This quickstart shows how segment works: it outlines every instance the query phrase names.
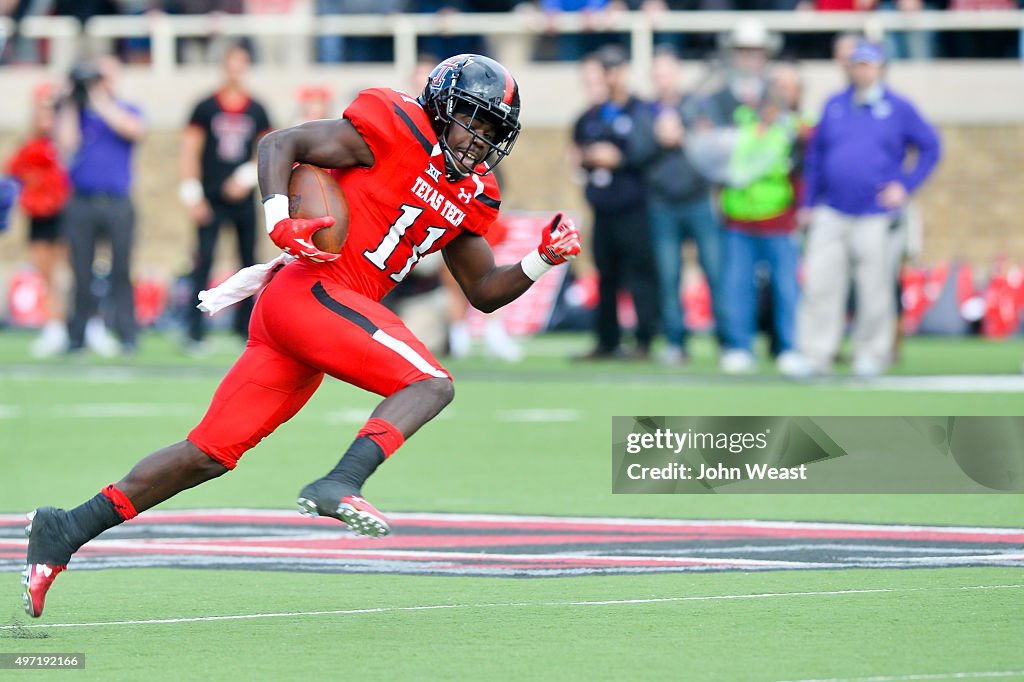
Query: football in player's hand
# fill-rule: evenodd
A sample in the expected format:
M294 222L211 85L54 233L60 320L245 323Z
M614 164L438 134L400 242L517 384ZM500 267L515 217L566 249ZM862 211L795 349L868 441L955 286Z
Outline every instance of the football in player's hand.
M349 215L348 206L343 193L335 178L327 172L315 166L301 163L292 170L289 182L289 217L294 218L316 218L330 215L335 221L333 226L316 231L313 235L312 239L317 248L330 253L339 253L347 237L349 224Z

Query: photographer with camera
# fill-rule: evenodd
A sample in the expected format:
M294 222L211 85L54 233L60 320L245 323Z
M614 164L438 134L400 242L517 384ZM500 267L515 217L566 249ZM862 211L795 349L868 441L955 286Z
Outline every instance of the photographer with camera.
M134 351L137 334L130 270L135 223L135 213L130 194L133 181L132 156L135 143L143 136L145 130L140 108L120 99L116 94L120 65L116 58L107 56L92 63L79 64L70 73L67 94L61 102L58 115L57 144L67 160L74 193L64 217L63 230L69 249L74 281L73 311L68 324L69 352L80 351L86 344L93 351L106 356L116 355L120 350L99 320L90 320L97 311L97 300L92 288L94 256L100 238L108 239L111 246L110 292L113 305L113 326L125 353Z

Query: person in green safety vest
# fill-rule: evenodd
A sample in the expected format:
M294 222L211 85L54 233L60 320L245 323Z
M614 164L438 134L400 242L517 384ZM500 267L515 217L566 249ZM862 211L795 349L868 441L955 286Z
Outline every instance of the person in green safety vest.
M726 320L723 328L726 346L720 360L722 371L733 374L748 373L758 368L752 348L757 328L758 284L762 271L767 274L771 295L776 362L780 371L788 374L801 359L795 352L795 317L799 292L797 280L798 249L793 237L796 226L797 186L795 171L808 127L799 114L800 76L795 66L779 63L771 70L769 90L764 103L759 109L744 105L734 113L735 136L725 182L719 194L719 205L725 226L722 292Z

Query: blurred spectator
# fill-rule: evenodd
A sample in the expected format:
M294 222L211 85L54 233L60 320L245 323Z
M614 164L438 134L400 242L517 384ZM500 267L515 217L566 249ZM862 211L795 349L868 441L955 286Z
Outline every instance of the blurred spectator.
M12 53L11 60L18 62L39 62L40 56L38 41L26 39L20 35L19 28L23 18L43 14L52 14L56 16L70 16L77 19L80 25L84 26L89 19L99 14L120 14L118 4L113 0L25 0L18 0L10 14L14 22L14 34L11 38Z
M797 9L803 10L825 12L872 12L878 9L880 0L798 0ZM809 34L806 38L801 40L801 56L812 56L816 58L826 57L829 47L829 36L824 34Z
M714 49L714 36L710 34L694 33L663 33L659 31L654 36L655 46L663 46L673 49L678 56L699 60ZM730 10L734 9L732 0L641 0L639 8L648 15L652 26L658 27L661 15L666 12L708 10Z
M886 33L884 44L888 54L894 59L928 60L934 58L936 53L936 34L932 31L895 31ZM922 0L883 0L880 7L885 11L898 11L908 16L925 10L934 10L938 7L932 3L927 3Z
M879 0L809 0L813 8L819 11L859 11L864 12L871 11L877 8Z
M444 258L439 251L424 256L409 274L388 293L382 303L400 317L403 323L420 339L430 352L439 355L450 352L448 317L449 307L453 299L441 282L446 278L451 279L444 264Z
M151 60L151 43L149 35L124 38L119 41L120 45L118 52L125 63L130 64L149 64ZM160 0L118 0L121 14L131 16L155 15L162 12L164 3Z
M295 41L293 37L285 34L272 34L268 35L257 35L252 38L253 53L257 62L263 64L272 64L287 65L294 62L292 56L295 50ZM249 16L256 17L262 16L271 19L275 17L284 17L300 10L297 0L244 0L244 13Z
M719 50L717 55L712 55L709 72L705 77L700 89L704 94L697 102L696 125L691 126L684 145L688 159L701 174L719 188L734 184L732 173L733 153L739 135L736 113L741 107L760 112L767 94L767 71L770 58L780 50L781 37L769 31L761 21L754 19L741 19L730 32L720 35L718 39ZM723 276L724 245L720 234L718 277L718 302L713 304L719 345L725 347L724 329L726 312L724 298L720 290ZM775 342L773 329L770 336Z
M217 17L228 14L242 14L244 10L244 0L163 0L163 10L170 14L195 15L209 15L214 22L212 35L183 38L179 40L179 59L185 63L218 63L222 61L227 51L233 46L239 44L235 40L218 32L216 26ZM249 39L243 39L242 44L249 48Z
M780 48L780 38L767 30L762 22L752 19L740 19L732 31L723 35L720 41L721 51L725 54L724 83L722 87L708 96L703 106L703 112L715 126L733 126L735 110L742 105L756 109L760 107L767 89L765 71L769 60Z
M336 63L344 61L369 62L384 62L393 60L393 38L386 36L347 36L331 33L318 36L316 40L318 60L325 63ZM409 9L407 0L316 0L314 13L318 16L333 16L351 14L393 14L403 12Z
M840 68L845 79L845 84L848 85L852 81L852 76L851 72L852 68L851 57L858 44L866 38L863 34L855 32L844 32L836 35L832 44L832 59Z
M609 99L609 89L604 67L599 59L591 55L580 62L580 70L584 95L588 108L601 105Z
M511 53L521 49L520 59L528 59L532 46L525 44L522 37L514 35L503 36L494 34L483 36L472 36L474 50L479 54L490 55ZM519 13L536 20L539 13L536 3L531 0L465 0L465 11L476 13Z
M317 35L315 40L317 61L324 63L339 63L343 61L344 53L345 38L337 33L331 32ZM314 13L316 17L335 16L342 14L343 0L315 0Z
M133 352L138 341L131 277L131 257L135 228L135 210L130 196L133 183L132 157L135 143L141 139L145 131L141 110L118 96L119 63L116 58L107 56L93 64L81 63L72 71L69 94L61 102L57 123L58 148L70 159L69 170L74 192L64 215L63 232L69 248L74 281L73 308L68 327L70 353L80 351L84 344L101 355L115 355L119 349L98 319L91 319L97 308L97 297L93 287L96 247L102 236L111 244L110 290L113 307L113 325L125 353Z
M53 0L53 14L60 16L67 16L75 18L83 25L91 18L98 15L116 15L120 13L120 9L116 0Z
M731 182L720 191L720 203L725 222L725 251L722 289L726 348L720 359L722 371L732 374L753 372L757 365L753 352L753 342L757 329L758 284L759 270L765 269L771 292L771 306L777 365L784 374L797 373L803 365L795 349L795 320L798 297L797 267L798 251L792 234L796 227L796 188L793 178L800 152L799 143L806 128L799 119L800 77L794 65L784 64L773 67L768 96L759 111L743 105L736 111L737 137L730 164Z
M799 115L802 110L803 92L803 83L799 63L790 61L781 61L772 66L769 71L769 93L770 103L781 108L783 113L790 112ZM806 121L801 121L802 134L809 134Z
M828 374L842 338L851 268L857 297L853 336L853 370L856 376L869 377L883 373L891 361L896 315L893 292L895 286L889 234L895 217L911 195L930 175L940 156L940 144L936 130L923 120L911 102L889 90L884 83L884 53L881 46L862 40L851 55L851 86L828 100L805 158L805 194L801 214L802 222L810 219L805 258L805 284L798 317L798 345L807 365L801 373ZM916 162L907 167L909 151L916 150Z
M469 356L472 350L473 338L467 319L469 312L468 302L451 273L446 268L441 271L441 281L448 295L448 352L451 357L461 359ZM499 310L485 315L483 336L486 358L508 362L519 362L523 357L524 353L519 343L507 333L503 313ZM492 225L484 236L490 246L494 249L506 239L509 230L500 217Z
M11 214L13 207L16 202L19 189L19 183L13 178L6 176L0 176L0 233L4 232L10 225Z
M1019 51L1020 32L1009 31L955 31L948 34L948 48L950 56L965 58L981 58L985 59L1022 57ZM950 12L1003 11L1011 11L1019 9L1017 0L948 0L947 8Z
M417 48L421 53L426 53L442 55L453 55L471 53L484 53L483 40L481 36L453 34L449 32L446 25L448 19L462 12L473 10L469 0L411 0L409 11L417 13L436 15L441 21L441 30L434 34L419 36Z
M251 96L244 81L250 66L249 51L237 45L228 50L223 63L223 82L216 92L197 103L182 136L180 197L197 229L197 243L192 277L193 301L197 300L199 292L208 288L217 241L223 223L230 222L234 228L240 264L245 267L255 264L256 212L254 192L257 182L257 170L253 159L257 142L270 128L269 118L263 105ZM189 306L186 352L203 353L206 322L199 308ZM244 339L248 337L248 323L253 303L249 298L236 305L233 331Z
M292 125L310 121L323 119L332 117L334 113L333 92L329 86L307 85L299 88L296 93L297 111Z
M0 63L30 64L39 63L41 59L40 40L27 38L21 34L21 23L25 18L47 14L50 4L41 0L17 0L10 9L9 13L13 23L13 31L11 35L0 38L0 45L3 49L0 53ZM5 8L4 14L8 13Z
M545 39L540 42L538 58L563 61L577 61L606 44L614 44L623 39L622 35L608 33L605 29L621 25L620 15L630 7L622 0L540 0L540 6L546 20ZM582 23L582 32L560 32L557 23L560 16L567 13L578 13Z
M55 91L51 83L42 83L33 91L32 127L29 139L19 147L8 161L6 171L21 183L20 206L29 219L30 258L33 266L46 284L46 306L48 318L39 336L29 348L34 357L47 357L62 353L67 349L68 335L66 330L64 296L58 284L56 275L66 262L67 253L60 235L61 214L70 197L71 183L53 140L55 115Z
M648 105L631 94L628 80L630 67L625 50L617 45L606 45L592 56L601 66L607 87L608 99L587 109L574 124L573 137L580 164L586 175L585 197L592 209L594 221L591 242L594 262L599 274L599 297L597 309L597 346L581 359L609 359L627 357L620 345L621 330L618 318L617 295L623 284L629 288L637 314L636 347L629 357L647 358L657 323L657 291L644 184L644 168L639 164L638 144L640 129L636 123L648 115Z
M315 39L316 51L316 57L319 62L326 63L339 63L343 60L344 50L344 37L332 32L317 35ZM342 0L315 0L314 7L314 16L319 17L339 16L342 12Z
M659 311L667 344L660 359L665 365L686 363L686 333L680 295L683 262L680 254L684 240L692 239L696 244L699 261L708 284L717 323L721 322L720 298L721 228L712 209L709 183L694 167L683 150L688 128L696 125L697 101L683 92L681 64L674 50L668 46L658 46L652 62L652 81L655 97L646 116L638 122L640 163L646 168L651 235L658 278Z

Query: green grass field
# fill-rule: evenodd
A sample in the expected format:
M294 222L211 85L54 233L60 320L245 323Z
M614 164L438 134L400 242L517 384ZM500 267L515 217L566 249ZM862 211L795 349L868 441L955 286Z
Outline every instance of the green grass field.
M4 574L0 613L6 625L93 624L79 627L7 627L0 631L0 652L76 652L87 654L86 670L60 673L85 679L291 679L310 676L375 680L476 679L857 680L1024 678L1024 575L1008 567L939 569L692 573L525 579L154 569L71 571L56 582L41 622L31 622L21 611L17 573ZM743 380L718 376L711 347L699 340L692 367L666 370L655 365L576 365L564 359L587 346L584 337L543 337L530 343L531 358L516 366L491 365L479 358L448 365L457 379L455 403L381 468L363 492L384 511L438 511L632 517L833 521L1020 527L1024 521L1024 496L1009 495L611 495L610 418L615 415L1018 415L1024 413L1024 393L975 391L877 390L839 380L808 385L789 384L770 371ZM23 512L41 504L74 505L122 475L142 455L183 437L198 420L234 351L224 338L217 354L200 361L179 356L171 340L148 336L139 356L126 361L30 361L25 333L0 334L0 441L4 467L1 512ZM332 466L377 400L331 380L296 418L246 456L236 472L174 498L165 508L291 508L298 488ZM1024 343L913 339L896 375L1019 375Z

